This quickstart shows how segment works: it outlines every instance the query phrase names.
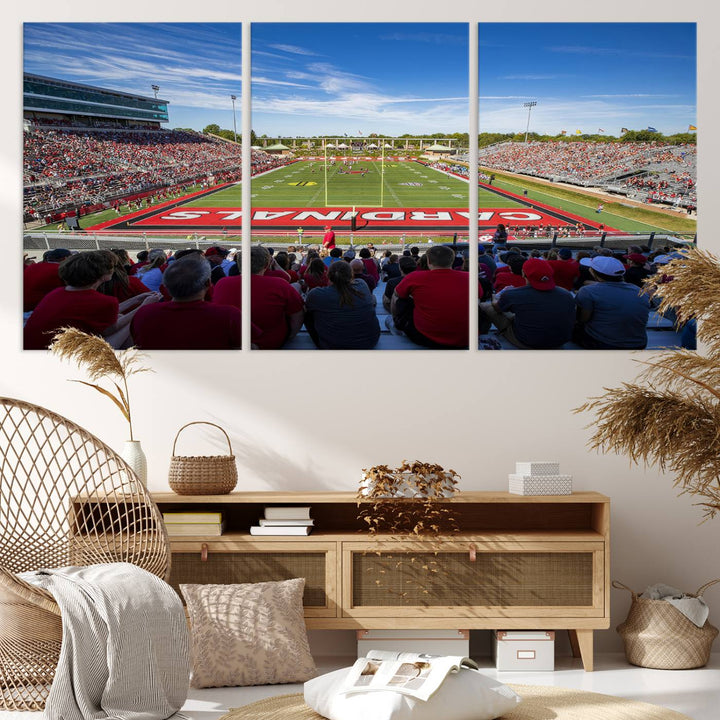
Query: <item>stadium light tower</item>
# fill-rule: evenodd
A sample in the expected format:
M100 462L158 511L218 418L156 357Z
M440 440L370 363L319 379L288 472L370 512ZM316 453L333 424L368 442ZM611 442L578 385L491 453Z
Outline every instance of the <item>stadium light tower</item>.
M237 145L236 121L235 106L235 101L237 98L237 96L233 94L230 96L231 98L233 110L233 118L234 140Z
M159 98L158 97L158 93L160 89L159 85L153 84L151 86L152 91L153 89L155 99Z
M537 105L537 101L531 101L523 103L523 107L528 108L528 116L526 130L524 143L528 143L528 136L530 120L530 116L532 108Z

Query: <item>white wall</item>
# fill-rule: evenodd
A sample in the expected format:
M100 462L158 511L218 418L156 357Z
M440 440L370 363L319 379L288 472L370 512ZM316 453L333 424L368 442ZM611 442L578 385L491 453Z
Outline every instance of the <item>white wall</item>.
M688 496L678 498L670 476L630 466L626 458L593 454L586 449L588 417L571 412L587 398L632 377L638 372L630 354L622 352L310 353L153 353L150 362L156 373L135 377L132 388L136 432L148 456L151 489L165 490L168 461L175 432L185 421L210 420L228 429L239 462L240 490L354 490L362 467L416 458L437 462L461 473L463 490L504 490L508 473L519 459L550 458L559 460L564 471L573 474L576 490L597 490L612 497L612 576L639 590L659 580L690 590L719 575L720 519L700 526L701 514ZM698 20L700 56L700 186L703 247L720 250L712 215L720 156L712 122L718 42L712 31L715 11L692 5L693 17L671 2L653 2L651 18L641 10L648 3L606 2L601 16L583 17L553 2L515 2L512 15L497 2L480 16L477 3L457 1L443 4L443 13L419 9L417 3L401 0L390 9L378 0L341 5L325 1L302 6L267 0L245 18L237 3L219 2L206 15L172 1L158 0L147 14L146 4L132 0L101 13L98 2L37 2L26 9L7 11L2 28L4 68L3 93L8 100L1 116L4 142L0 146L1 215L4 219L5 275L0 304L0 393L44 404L82 424L118 450L126 438L126 428L112 404L89 389L66 381L83 375L46 354L20 352L20 175L21 21L68 20L277 20L366 20L521 21L544 20ZM222 442L208 429L179 449L208 454L221 451ZM627 593L612 590L612 628L624 618L630 601ZM620 649L614 630L595 634L598 649ZM720 593L715 588L707 594L716 622L720 619ZM331 647L316 637L317 647Z

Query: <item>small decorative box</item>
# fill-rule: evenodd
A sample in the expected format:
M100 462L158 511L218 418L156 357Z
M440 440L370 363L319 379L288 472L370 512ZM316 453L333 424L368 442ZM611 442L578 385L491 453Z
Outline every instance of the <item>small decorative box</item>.
M357 631L358 658L365 657L370 650L380 650L396 652L410 652L444 656L444 655L469 657L470 651L469 639L470 635L469 630L428 629L422 630L389 630L375 629Z
M493 653L497 670L501 672L552 672L554 668L554 631L494 631Z
M572 475L559 475L535 476L523 474L509 474L509 491L511 494L526 495L567 495L572 494Z
M560 475L560 466L559 462L538 461L530 461L528 462L516 462L516 466L515 473L519 475L541 476L554 475Z

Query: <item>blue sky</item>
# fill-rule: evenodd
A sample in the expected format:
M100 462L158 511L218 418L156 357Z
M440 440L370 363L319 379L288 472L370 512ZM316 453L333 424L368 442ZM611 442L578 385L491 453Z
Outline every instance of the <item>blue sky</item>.
M532 109L530 131L555 134L564 129L573 134L579 129L587 133L597 133L601 128L609 135L619 135L622 127L639 130L651 126L666 134L687 131L689 124L696 125L696 26L691 23L488 23L479 25L479 58L480 132L525 132L528 111L522 103L534 100L539 104Z
M358 23L346 24L316 23L298 24L266 23L252 25L253 128L258 135L304 135L378 133L383 134L468 132L468 24Z
M234 23L25 23L24 28L24 71L28 72L153 97L152 84L160 85L159 97L169 101L170 127L189 127L199 130L215 122L223 128L232 129L233 123L231 94L236 94L236 120L239 132L241 120L241 25Z

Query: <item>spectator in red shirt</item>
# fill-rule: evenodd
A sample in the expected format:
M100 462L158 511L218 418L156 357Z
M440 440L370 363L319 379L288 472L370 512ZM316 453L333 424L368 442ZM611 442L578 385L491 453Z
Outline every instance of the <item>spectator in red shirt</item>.
M379 265L376 259L374 258L370 249L366 247L361 249L359 252L359 257L362 261L365 267L365 271L375 282L376 286L380 278Z
M251 271L251 321L257 329L257 341L253 340L259 349L278 349L295 336L302 326L304 317L304 306L302 298L296 290L286 281L277 277L266 277L265 272L273 260L265 247L253 246L250 253ZM242 274L219 281L215 288L213 303L231 305L240 308L242 292Z
M508 287L524 287L526 283L525 279L522 274L522 267L527 259L519 253L509 253L505 258L507 268L502 271L498 271L495 277L494 290L497 293Z
M169 302L160 303L142 308L136 313L131 326L131 333L137 347L144 349L211 349L209 350L241 348L241 311L236 307L207 302L204 298L211 283L211 267L208 260L193 252L170 264L164 274L164 284L173 299Z
M61 287L63 283L59 276L58 271L61 263L72 255L69 250L59 248L45 252L42 262L25 265L23 275L23 312L31 312L45 295L56 288Z
M469 298L469 275L451 270L456 255L450 247L438 245L430 248L425 255L430 270L418 270L407 275L396 287L392 308L396 327L404 332L414 342L425 347L441 349L468 348ZM412 314L401 307L407 299L412 299Z
M358 279L365 282L372 293L377 286L377 280L366 272L366 267L360 258L357 258L350 261L349 263L354 279Z
M328 275L328 269L321 258L315 257L310 262L301 280L301 284L306 292L316 287L327 287L330 283Z
M30 316L24 328L24 349L44 349L48 347L54 334L64 327L74 327L89 333L102 335L115 348L122 348L129 339L129 326L133 316L141 305L157 302L161 296L156 293L147 292L121 303L115 298L97 292L99 285L111 279L113 264L106 251L91 251L73 255L60 266L59 274L66 287L57 288L44 297Z
M573 259L572 252L569 248L561 248L558 252L558 259L553 259L548 261L553 271L553 276L556 286L572 291L580 275L579 262Z
M336 247L335 238L335 234L330 226L325 226L325 233L323 239L322 246L328 250L330 250Z

